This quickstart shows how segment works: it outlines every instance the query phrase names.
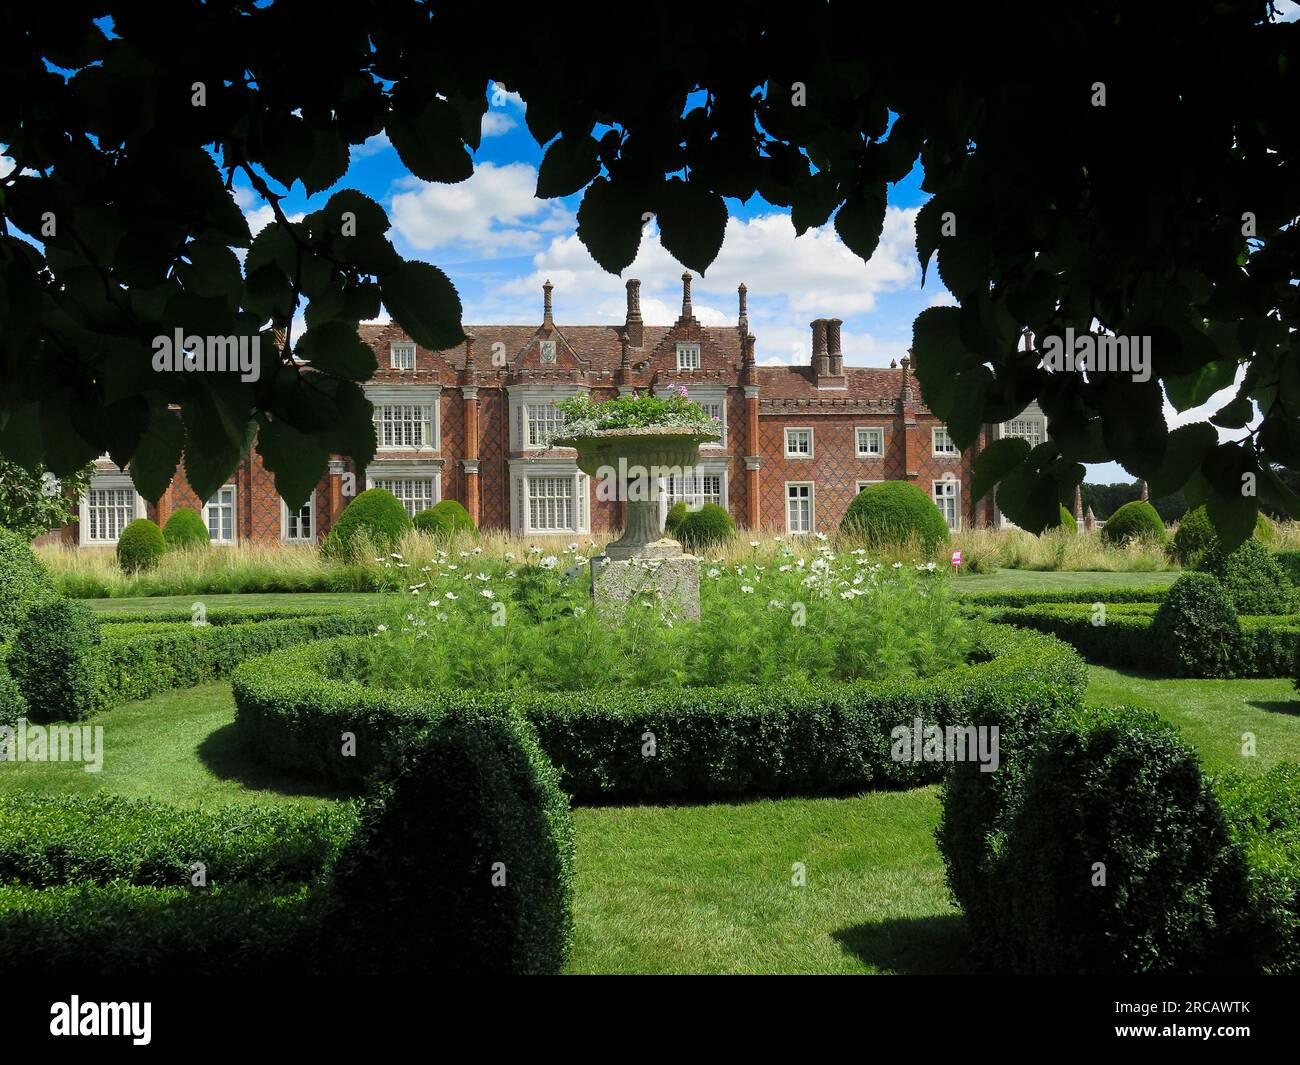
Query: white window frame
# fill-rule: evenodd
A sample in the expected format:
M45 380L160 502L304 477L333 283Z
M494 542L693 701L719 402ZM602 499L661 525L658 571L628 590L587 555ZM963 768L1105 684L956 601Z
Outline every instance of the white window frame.
M932 481L932 499L944 517L950 531L957 532L961 531L962 524L961 503L961 481L954 478L943 478ZM950 520L942 500L952 502L952 516ZM939 488L951 486L953 491L940 494Z
M684 371L698 370L702 368L702 345L697 342L677 342L676 347L677 371Z
M858 458L879 458L884 456L884 446L885 430L883 426L856 426L855 431L855 450ZM863 444L863 434L878 434L878 447L874 450L869 447L864 451ZM867 440L872 438L868 435Z
M883 479L858 479L856 482L856 494L859 493L869 486L875 484L883 483Z
M539 452L551 450L541 444L531 442L529 410L529 405L557 404L563 400L587 391L586 387L572 386L562 387L529 385L508 385L510 428L510 450L514 452Z
M784 489L785 522L787 535L810 535L816 531L815 490L815 482L809 481L786 481ZM791 502L802 501L800 497L792 498L791 493L791 488L807 488L808 517L806 529L794 529L791 520Z
M705 408L716 407L719 418L719 430L721 437L719 441L705 442L700 445L702 450L711 449L717 450L725 448L728 443L728 394L726 387L693 386L688 389L690 400ZM665 399L670 394L670 390L678 383L674 382L661 383L654 387L655 395Z
M442 500L441 485L442 462L417 462L401 460L381 461L374 462L366 471L366 488L385 487L381 482L405 481L431 481L431 501L428 506L433 506ZM422 507L413 509L409 502L399 496L409 515L413 517Z
M281 498L281 540L286 543L297 543L306 544L315 543L317 539L317 520L316 491L313 490L301 510L297 512L291 511L286 502ZM307 510L311 533L309 536L302 536L300 516L302 510ZM297 530L291 536L291 523L297 523Z
M557 345L554 339L545 339L539 341L539 360L542 365L554 365L557 360Z
M440 384L408 384L404 385L379 385L366 388L366 395L376 409L372 420L375 426L377 448L379 452L402 452L420 454L439 451L441 445L440 436L441 426L440 405L442 388ZM382 432L383 419L382 410L388 407L422 407L428 409L428 418L424 422L426 441L419 445L384 444Z
M416 344L412 341L392 341L390 345L390 368L396 370L416 370Z
M95 472L86 493L80 499L78 509L78 541L81 546L114 546L118 541L118 537L91 537L90 496L91 491L126 491L131 493L131 515L123 525L147 515L146 503L136 490L129 473L116 470Z
M571 461L542 462L524 459L510 461L511 515L511 528L518 536L573 535L589 533L591 518L590 479ZM568 480L572 485L572 527L560 528L537 528L531 520L533 498L531 490L533 482L545 479Z
M961 452L952 440L947 425L933 426L931 430L932 440L932 457L952 457L959 456ZM941 446L941 437L942 433L942 439L946 442L946 446Z
M799 459L804 460L813 458L815 453L814 442L814 429L809 426L797 427L785 427L784 432L784 454L787 459ZM791 443L791 433L807 433L808 450L806 452L799 450L792 450Z
M233 483L228 483L219 488L210 499L206 500L203 505L203 520L208 531L210 543L220 546L234 545L238 540L238 515L239 507L237 486ZM221 501L225 494L229 494L230 534L229 538L212 536L212 523L209 511L213 506L224 508L227 504ZM218 515L218 529L221 524L219 510Z
M1042 443L1046 437L1045 419L1039 416L1026 416L1022 415L1002 423L1000 434L1002 438L1013 438L1024 439L1032 448Z

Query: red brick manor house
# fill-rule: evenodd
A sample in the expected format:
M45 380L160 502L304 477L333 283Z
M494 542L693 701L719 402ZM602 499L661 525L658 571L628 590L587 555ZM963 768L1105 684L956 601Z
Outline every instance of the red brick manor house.
M968 495L975 447L962 454L922 400L907 357L889 368L844 367L838 318L814 320L809 364L759 366L748 321L745 285L740 285L738 322L734 327L703 327L692 313L691 276L685 274L680 316L671 327L646 326L641 317L639 280L628 280L626 320L622 325L557 325L552 314L552 285L546 282L541 322L534 325L467 326L464 345L437 352L415 345L396 325L362 325L362 336L376 351L380 369L365 388L373 404L378 450L370 467L356 471L348 458L335 459L301 512L287 510L255 451L249 453L228 484L207 500L198 499L180 474L156 506L138 497L127 474L104 460L81 504L80 520L61 531L65 543L112 545L126 522L143 515L163 524L178 506L203 513L214 542L316 542L327 533L354 490L377 486L393 491L412 514L446 498L463 502L480 527L531 534L600 534L621 528L621 503L599 500L569 450L544 448L544 440L561 420L555 402L584 390L597 399L680 384L723 423L723 441L703 447L694 477L668 480L663 506L682 499L727 507L739 526L796 534L836 530L853 495L869 482L900 479L914 482L930 496L953 528L1003 524L991 498L974 505ZM1039 443L1046 433L1044 416L1032 406L1011 422L985 427L979 446L1001 435L1018 435Z

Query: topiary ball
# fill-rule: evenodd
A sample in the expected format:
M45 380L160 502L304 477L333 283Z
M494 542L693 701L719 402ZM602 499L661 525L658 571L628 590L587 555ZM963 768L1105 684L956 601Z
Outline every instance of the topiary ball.
M9 638L17 628L31 603L40 598L54 594L53 582L47 569L34 552L27 538L11 530L0 528L0 641Z
M1218 538L1204 506L1199 506L1187 512L1180 521L1170 544L1171 553L1180 566L1186 569L1199 569L1204 566L1206 555L1218 546ZM1262 513L1257 516L1254 536L1266 543L1274 542L1277 535L1276 526Z
M367 539L376 549L391 549L405 533L413 528L412 521L403 504L390 492L381 488L373 488L358 494L339 516L322 546L322 553L328 557L355 560L362 539Z
M670 536L675 536L682 521L688 513L685 501L680 501L670 506L665 519L665 532Z
M462 504L454 500L443 500L431 508L432 512L439 515L441 522L450 534L474 534L478 531L470 514Z
M141 518L131 522L121 531L116 550L117 563L124 572L133 573L150 569L156 566L166 552L166 543L161 529L149 519Z
M699 510L686 512L675 529L675 536L687 550L702 550L722 545L735 535L735 525L729 513L718 504L704 504Z
M1212 548L1201 556L1203 568L1219 580L1238 615L1279 615L1292 613L1295 608L1295 589L1288 575L1259 540L1250 539L1232 552L1225 552L1217 540Z
M1135 541L1152 541L1162 544L1166 542L1166 531L1159 514L1150 503L1143 501L1133 501L1118 508L1102 527L1102 538L1111 545L1120 546Z
M19 628L7 663L9 671L26 702L28 717L35 722L84 719L106 706L99 661L100 627L92 612L82 604L62 598L48 598L32 603Z
M901 481L887 481L867 486L853 498L841 526L841 533L864 541L873 548L900 548L919 541L924 555L932 555L949 544L950 533L947 523L933 500L916 485Z
M427 508L415 514L412 520L413 527L418 532L432 536L444 536L447 532L446 521L442 514L432 508Z
M1182 575L1167 592L1154 618L1151 633L1157 644L1158 653L1167 671L1176 676L1232 678L1242 657L1244 640L1239 618L1223 586L1218 579L1208 574L1191 572Z
M1077 533L1079 527L1077 521L1071 511L1063 505L1059 509L1059 525L1043 530L1046 532L1056 531L1060 532Z
M451 710L432 727L397 744L362 812L361 824L335 865L321 934L329 956L340 971L373 975L559 973L571 948L574 833L567 797L559 787L559 774L539 748L533 729L522 718L497 707Z
M206 547L210 546L210 535L208 527L201 516L194 510L187 508L179 508L171 515L163 528L163 535L168 550L181 550L189 548Z

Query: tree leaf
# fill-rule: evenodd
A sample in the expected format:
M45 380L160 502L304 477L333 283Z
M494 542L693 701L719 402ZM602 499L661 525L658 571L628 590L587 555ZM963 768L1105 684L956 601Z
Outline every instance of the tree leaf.
M643 224L642 212L621 186L615 186L607 178L597 177L586 189L577 213L577 235L597 263L609 273L619 274L635 259L640 244Z
M410 116L395 109L388 117L387 130L392 143L402 161L414 175L426 181L442 183L457 183L470 177L473 172L473 161L463 142L459 117L448 101L431 98L419 113Z
M1161 498L1182 489L1194 472L1200 468L1205 458L1218 442L1217 434L1212 426L1204 422L1198 422L1180 427L1170 432L1164 460L1157 473L1148 478L1149 493L1154 498Z
M882 184L851 192L835 216L835 230L848 248L865 262L870 260L878 245L883 228L886 211L886 189Z
M975 460L970 491L972 500L982 499L1006 474L1023 463L1030 450L1028 442L1021 438L1005 437L991 442L979 453Z
M185 431L180 418L175 412L165 407L157 407L150 411L148 426L140 440L127 468L137 490L143 498L156 504L173 480L185 442Z
M329 452L313 437L301 432L280 419L264 419L257 434L257 449L266 468L273 472L277 492L291 510L297 510L304 505L323 475L330 457Z
M543 199L570 195L579 191L599 174L598 143L589 135L577 138L563 136L552 142L547 148L539 168L536 190L537 197Z
M416 343L433 350L445 350L465 341L461 325L462 305L455 287L442 270L430 264L417 261L406 261L383 278L381 287L383 304L392 317Z
M703 275L716 257L722 245L727 218L727 208L720 195L695 183L673 178L666 182L658 198L658 220L662 246L676 259L685 266Z
M316 370L346 379L361 381L368 380L378 368L374 350L358 337L356 323L334 319L310 327L298 343L295 354L312 365Z

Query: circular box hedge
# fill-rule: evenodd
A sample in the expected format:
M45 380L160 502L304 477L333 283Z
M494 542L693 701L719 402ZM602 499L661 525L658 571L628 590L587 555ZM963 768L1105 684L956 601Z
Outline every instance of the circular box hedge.
M129 523L121 532L116 549L116 556L119 566L123 571L132 573L150 569L156 566L166 552L166 543L162 530L148 518L140 518Z
M1136 540L1148 540L1163 544L1166 539L1166 531L1158 512L1150 503L1138 500L1127 503L1117 509L1102 527L1101 536L1108 544L1121 545Z
M404 506L393 494L382 488L372 488L360 493L342 511L322 546L322 553L329 558L353 559L363 536L375 548L393 547L404 533L412 529L412 521Z
M190 548L204 548L210 546L210 534L207 526L202 517L194 510L182 507L176 510L163 526L163 536L168 550L180 550Z
M811 794L924 784L940 778L943 766L933 762L895 761L891 755L891 731L897 726L994 724L1014 730L1032 728L1043 717L1081 704L1087 681L1086 666L1076 652L1054 639L1001 626L980 626L971 662L928 678L910 681L832 683L786 688L744 686L646 689L611 689L529 694L487 691L384 689L365 685L372 636L314 642L243 663L233 675L238 729L263 758L278 766L346 786L357 783L382 762L387 748L407 731L456 710L481 707L502 714L519 713L535 727L542 748L560 772L563 788L579 799L663 799L672 797ZM355 737L355 754L343 754L343 734Z

